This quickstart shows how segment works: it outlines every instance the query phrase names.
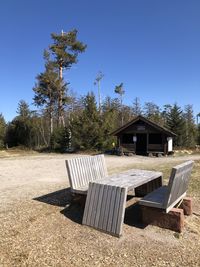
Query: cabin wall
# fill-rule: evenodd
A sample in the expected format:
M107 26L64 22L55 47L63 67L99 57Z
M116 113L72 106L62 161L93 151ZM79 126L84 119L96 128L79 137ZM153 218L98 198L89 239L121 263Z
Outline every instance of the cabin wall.
M151 126L145 125L145 129L144 127L137 127L137 125L133 125L133 126L120 133L118 136L118 144L122 152L128 152L136 154L142 154L147 155L150 153L163 153L165 156L168 152L168 143L166 134L165 134L154 129ZM137 136L142 134L146 134L146 140L145 149L143 146L143 151L137 151L137 140L135 143L133 140L133 136L139 137ZM128 138L129 142L125 142L123 141L127 138L124 138L125 135L129 135ZM155 136L155 142L154 140L153 136ZM157 141L156 139L157 136Z

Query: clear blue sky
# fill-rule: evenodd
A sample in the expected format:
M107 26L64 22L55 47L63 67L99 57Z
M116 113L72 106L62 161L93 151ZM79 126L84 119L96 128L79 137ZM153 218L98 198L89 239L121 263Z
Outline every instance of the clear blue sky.
M1 31L0 52L0 110L8 121L16 115L16 111L19 100L23 99L31 105L33 96L32 88L35 82L35 76L43 70L43 51L51 42L50 33L55 32L68 31L76 27L78 31L78 38L88 45L86 52L80 56L78 64L65 74L66 79L70 82L70 87L79 95L83 95L92 90L96 90L93 83L97 73L100 69L105 75L102 84L102 92L103 96L109 95L114 96L114 86L122 82L126 92L124 102L130 105L135 97L140 97L141 103L152 101L159 105L177 102L182 107L187 104L192 104L196 113L200 111L200 0L194 0L108 0L78 0L74 1L60 0L7 0L0 3L0 27Z

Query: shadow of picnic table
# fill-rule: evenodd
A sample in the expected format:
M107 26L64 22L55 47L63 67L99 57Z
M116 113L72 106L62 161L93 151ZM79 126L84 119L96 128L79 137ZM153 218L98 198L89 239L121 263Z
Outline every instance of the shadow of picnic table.
M57 206L60 207L65 208L59 212L61 213L62 214L69 219L75 222L76 223L81 224L84 210L84 206L80 205L77 203L72 202L71 191L70 193L70 188L66 188L64 189L63 189L46 194L38 197L33 198L33 200L45 203L49 205Z
M84 203L80 204L80 202L76 202L72 201L71 193L70 188L67 188L56 191L37 197L33 198L33 200L45 203L47 204L64 208L59 212L67 218L78 224L82 224L82 220L84 211ZM141 222L141 213L140 206L137 201L135 203L131 205L126 208L125 213L124 223L128 225L143 229L144 227ZM133 198L129 195L127 200Z

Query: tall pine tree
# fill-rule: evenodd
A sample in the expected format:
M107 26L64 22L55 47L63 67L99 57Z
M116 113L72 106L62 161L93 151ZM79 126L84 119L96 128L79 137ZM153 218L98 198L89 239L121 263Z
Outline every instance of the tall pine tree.
M185 146L187 147L191 147L191 148L195 146L196 145L197 129L196 124L195 126L195 121L193 112L193 108L192 105L186 105L184 109L184 117L186 125L186 139Z
M54 63L55 68L57 68L59 75L59 79L62 80L63 78L63 70L68 69L70 69L73 64L77 63L78 58L78 54L84 52L86 48L86 45L81 42L77 39L77 31L75 28L74 30L67 32L63 32L59 34L52 33L51 36L53 40L53 44L49 46L49 51L52 55L53 56L52 60ZM64 95L64 90L63 92L62 87L58 87L58 120L59 126L65 126L64 115L64 107L66 103Z
M114 92L118 94L119 95L121 110L121 125L125 124L124 123L124 119L123 108L123 96L125 93L125 91L123 87L123 83L118 84L120 85L115 86L115 88Z
M137 116L142 114L142 110L140 102L140 99L137 97L136 97L133 102L133 104L132 111L134 116Z
M100 118L96 103L95 97L93 93L88 93L82 100L83 106L83 110L79 115L78 117L74 117L74 118L71 124L72 140L73 145L77 148L80 149L100 149L102 146L102 121Z
M179 106L175 103L168 111L168 112L166 115L166 127L177 135L174 139L174 145L176 146L180 146L184 147L185 146L186 136L186 126L185 121L183 117L183 112Z
M1 112L0 114L0 148L3 148L4 146L5 139L6 129L6 123L4 118Z

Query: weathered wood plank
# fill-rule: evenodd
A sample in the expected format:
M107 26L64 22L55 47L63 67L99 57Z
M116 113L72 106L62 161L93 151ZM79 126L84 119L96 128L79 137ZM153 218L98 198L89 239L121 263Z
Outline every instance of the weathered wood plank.
M122 231L122 227L124 218L127 192L127 188L122 188L114 186L109 185L99 184L97 182L93 183L90 183L88 194L86 202L86 206L84 212L83 223L94 228L98 229L117 236L121 235Z
M191 173L193 166L193 161L188 161L175 167L172 170L168 185L168 193L165 198L165 201L164 206L165 204L167 210L174 205L176 205L179 200L178 199L182 198L183 194L184 196L186 192L188 187L189 181L190 175L191 177Z
M99 195L97 207L96 218L95 217L94 227L97 228L98 228L99 223L100 221L100 217L101 211L103 207L103 194L105 189L105 185L101 185L99 190Z
M167 186L163 186L159 188L148 194L140 200L139 199L139 204L142 205L164 209L164 204L163 206L165 195L167 192Z
M184 163L177 166L173 168L172 169L168 185L160 188L147 195L142 199L138 202L142 205L154 207L163 209L167 212L169 212L186 194L187 188L188 188L189 178L190 178L193 165L193 161L188 161Z
M109 211L108 215L107 224L106 230L107 232L111 232L112 227L112 223L114 214L118 212L118 211L114 209L115 207L116 196L117 188L115 185L114 187L112 187L111 197Z
M113 233L117 233L117 224L118 220L119 210L121 195L121 190L123 190L119 187L117 187L116 190L116 196L114 206L114 211L115 211L113 215L112 222L111 232Z
M88 210L87 214L86 223L84 224L89 225L90 225L92 213L93 206L95 195L95 191L94 189L95 185L94 183L90 183L89 186L89 190L91 186L91 193L90 197ZM87 197L86 200L87 202ZM85 211L84 212L85 214Z
M104 216L106 207L108 192L108 185L104 184L106 185L103 185L104 189L103 192L102 201L103 199L100 211L100 216L98 224L98 228L101 229L103 229Z
M92 227L96 227L95 226L96 213L99 211L97 211L99 198L100 186L98 184L94 183L94 185L93 190L95 191L94 195L93 204L91 217L90 224Z
M107 173L107 169L105 163L104 155L102 154L103 155L91 156L87 157L75 158L68 160L66 160L66 164L70 185L72 190L78 190L80 193L82 187L88 186L90 181L93 181L98 180L105 177L105 173Z
M82 223L83 224L87 224L87 219L90 205L91 201L92 190L92 186L89 186L89 187L88 191L85 205L83 218Z
M119 207L118 216L117 221L116 234L120 236L122 233L122 227L124 219L125 212L126 202L127 192L127 188L122 188L121 191L121 193Z
M103 221L103 225L102 230L105 230L106 232L107 228L108 218L111 202L112 190L112 186L110 185L109 184L107 194L107 198L105 210Z

